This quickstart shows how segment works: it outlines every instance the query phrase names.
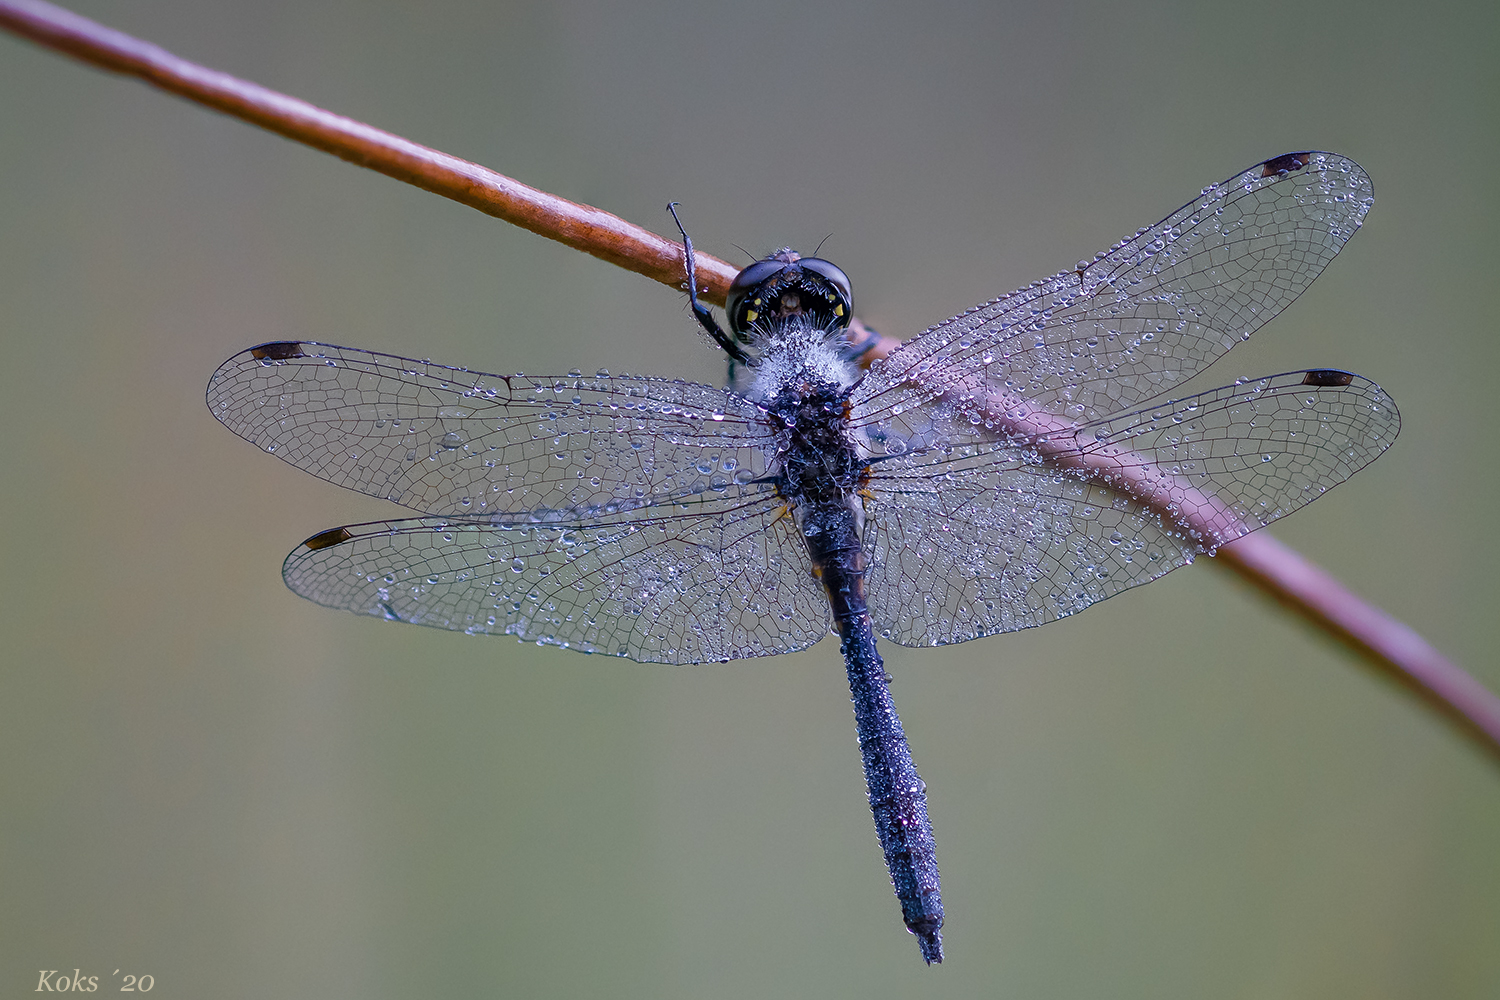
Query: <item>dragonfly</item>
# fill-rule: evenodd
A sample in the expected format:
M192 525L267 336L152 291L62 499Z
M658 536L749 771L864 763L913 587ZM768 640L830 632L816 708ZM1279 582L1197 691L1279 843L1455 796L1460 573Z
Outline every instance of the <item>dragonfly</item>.
M697 320L738 371L734 389L631 374L499 375L311 341L265 343L231 357L210 378L206 401L215 418L271 455L339 486L396 503L418 516L331 528L309 537L286 557L282 574L291 591L320 605L378 618L664 664L717 662L800 650L836 633L848 674L870 807L904 921L928 964L942 961L943 904L926 796L893 702L877 640L915 647L943 645L1046 624L1157 577L1309 503L1384 453L1400 430L1397 407L1375 382L1336 368L1295 370L1179 397L1177 388L1273 318L1311 283L1360 226L1374 199L1369 175L1350 158L1316 150L1279 155L1214 185L1165 218L1068 269L935 325L863 370L849 332L853 306L848 277L831 262L785 250L749 265L732 283L723 326L697 298L691 242L683 232L687 296Z

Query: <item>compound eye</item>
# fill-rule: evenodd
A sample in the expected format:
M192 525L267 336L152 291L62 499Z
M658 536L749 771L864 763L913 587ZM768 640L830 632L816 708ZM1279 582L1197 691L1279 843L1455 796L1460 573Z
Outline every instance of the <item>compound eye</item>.
M828 302L826 308L834 325L840 328L848 326L852 312L852 292L849 278L841 269L827 260L809 257L801 259L798 263L806 271L811 272L826 282L827 288L833 295L833 299Z
M846 274L834 264L826 260L818 258L804 257L798 263L802 268L812 271L833 285L847 307L852 303L852 291L850 281Z
M730 287L730 294L743 293L767 281L787 268L787 262L774 259L764 259L755 262L738 273Z
M726 298L726 315L730 331L744 339L748 338L749 331L766 306L745 300L763 296L763 287L787 269L789 262L781 259L769 258L755 262L744 269L733 280Z

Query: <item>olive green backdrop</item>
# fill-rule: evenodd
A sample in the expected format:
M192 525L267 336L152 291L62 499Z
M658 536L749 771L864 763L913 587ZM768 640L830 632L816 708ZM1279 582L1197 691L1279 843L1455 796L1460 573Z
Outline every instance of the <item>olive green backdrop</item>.
M399 626L321 610L287 593L277 574L283 554L312 531L393 512L273 461L216 424L202 403L207 376L226 356L265 339L314 338L497 371L625 370L715 381L724 371L674 292L427 194L6 36L0 45L0 995L31 995L41 969L81 970L112 992L127 974L151 974L161 997L738 997L1500 997L1500 770L1414 703L1206 561L1049 628L937 650L886 649L897 700L929 791L948 908L947 964L928 970L901 925L867 813L843 670L832 641L799 655L689 669L654 666ZM1043 4L561 3L548 5L162 2L79 2L79 11L197 59L667 232L673 198L705 250L725 256L818 244L853 277L860 314L901 337L1092 254L1257 160L1308 146L1350 154L1375 178L1368 223L1305 297L1197 384L1310 366L1343 366L1380 381L1402 408L1403 434L1378 464L1273 530L1500 689L1497 553L1500 14L1492 3Z

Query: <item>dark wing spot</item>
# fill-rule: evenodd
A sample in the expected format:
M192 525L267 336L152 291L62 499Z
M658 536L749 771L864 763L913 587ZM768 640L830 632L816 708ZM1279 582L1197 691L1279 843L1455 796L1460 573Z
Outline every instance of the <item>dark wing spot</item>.
M274 342L261 345L251 349L252 357L258 360L269 360L280 361L305 356L300 342Z
M1265 161L1263 165L1262 178L1270 177L1303 169L1310 161L1310 153L1306 152L1290 153Z
M336 527L316 534L307 539L302 543L308 550L313 551L324 549L351 539L354 535L345 527Z
M1302 384L1321 387L1338 387L1350 385L1354 377L1351 373L1335 370L1311 370L1306 372Z

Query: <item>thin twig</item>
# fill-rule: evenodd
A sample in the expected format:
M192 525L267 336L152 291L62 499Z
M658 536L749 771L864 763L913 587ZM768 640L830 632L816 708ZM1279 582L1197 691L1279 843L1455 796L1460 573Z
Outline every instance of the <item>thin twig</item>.
M1500 756L1500 697L1441 654L1412 629L1356 595L1334 577L1262 529L1221 547L1214 562L1234 571L1279 602L1352 649L1387 678L1417 695L1483 748Z
M94 65L145 80L155 86L363 166L469 206L678 289L684 282L682 246L601 210L562 199L465 160L432 149L249 82L191 63L155 46L39 0L0 0L0 27ZM1328 634L1354 649L1362 659L1416 694L1480 746L1500 759L1500 698L1441 655L1412 630L1352 594L1336 580L1261 530L1221 546L1215 562L1235 571ZM701 298L721 305L737 269L709 255L697 254L696 273ZM901 343L884 337L872 340L864 361L891 354ZM1209 524L1199 533L1212 538L1214 530Z
M432 149L292 97L182 59L160 47L109 28L57 6L35 0L0 1L0 27L99 67L143 79L155 86L341 158L456 201L675 288L684 281L681 246L607 212L559 198L468 161ZM737 269L715 258L700 254L697 267L700 295L720 305Z

